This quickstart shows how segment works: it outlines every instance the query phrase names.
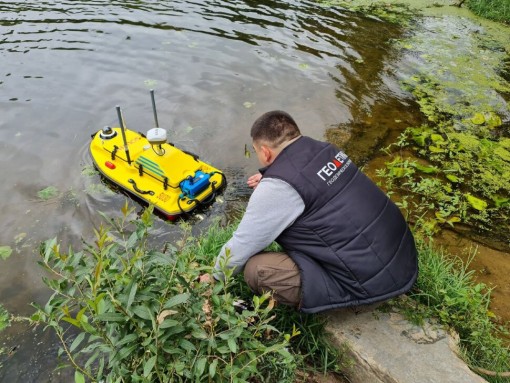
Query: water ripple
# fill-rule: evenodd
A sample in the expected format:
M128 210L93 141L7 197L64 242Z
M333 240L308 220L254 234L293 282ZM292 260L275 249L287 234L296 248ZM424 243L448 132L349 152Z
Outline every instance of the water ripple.
M4 37L0 42L0 50L5 49L24 51L23 47L12 47L13 44L38 42L40 46L31 46L26 49L95 49L82 46L91 44L88 34L99 31L109 23L167 30L189 31L242 41L254 45L268 42L310 53L318 57L329 56L339 56L335 49L343 47L341 41L346 37L342 31L345 17L336 9L319 8L313 3L286 4L282 3L266 5L250 1L214 1L210 2L174 1L145 2L135 1L98 1L49 1L42 3L34 1L16 2L0 2L0 10L4 18L0 22L0 36L12 36L15 27L17 35L23 35L26 39ZM73 40L55 38L66 32L73 32L75 36L84 36ZM44 38L32 38L33 34L45 34ZM84 28L72 27L78 24L87 24ZM53 24L62 26L52 28Z

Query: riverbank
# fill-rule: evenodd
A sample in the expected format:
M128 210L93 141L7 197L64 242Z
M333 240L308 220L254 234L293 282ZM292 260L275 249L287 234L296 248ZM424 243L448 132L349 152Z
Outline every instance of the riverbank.
M507 125L510 120L507 103L510 98L510 86L507 78L510 46L510 29L506 26L477 17L465 9L449 6L449 2L421 2L407 1L408 6L425 16L416 19L412 26L408 25L408 37L392 43L400 52L400 65L404 69L399 75L403 87L412 94L425 120L410 123L404 133L397 137L395 133L375 139L363 131L351 134L357 127L344 126L326 131L326 138L342 147L353 148L352 155L357 155L356 147L372 147L372 152L360 154L355 160L365 163L365 171L393 196L416 229L426 237L435 237L448 249L448 243L441 237L443 228L448 228L464 238L472 238L467 247L475 247L477 242L484 244L477 257L481 262L505 273L510 263L505 256L510 250L510 240L507 219L510 197L507 186L510 181L510 132ZM509 299L507 286L497 278L492 281L486 272L488 267L476 270L491 287L497 285L495 296L504 323L510 319L506 305ZM397 15L400 6L395 3L354 1L351 5L382 4L390 10L396 7ZM370 121L384 121L385 113L373 108ZM372 127L373 131L391 130L392 121L387 121ZM497 248L501 262L495 266L488 248ZM403 19L409 19L410 15L400 13ZM393 125L402 125L396 119Z

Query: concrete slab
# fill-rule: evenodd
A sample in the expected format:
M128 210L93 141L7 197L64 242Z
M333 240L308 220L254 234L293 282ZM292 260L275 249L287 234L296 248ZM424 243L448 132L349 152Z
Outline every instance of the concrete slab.
M345 373L353 383L483 383L487 381L473 373L456 354L457 341L441 328L429 322L422 327L411 324L399 313L385 313L374 310L356 312L352 309L332 311L326 314L328 318L327 330L331 333L335 344L339 347L347 346L347 351L355 363Z

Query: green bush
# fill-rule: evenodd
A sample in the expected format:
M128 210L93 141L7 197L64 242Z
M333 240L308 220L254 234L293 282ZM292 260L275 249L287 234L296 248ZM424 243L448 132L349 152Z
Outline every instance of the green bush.
M47 241L41 246L42 266L53 276L43 280L54 293L43 307L39 307L31 319L53 329L61 341L60 354L65 354L75 372L75 381L130 382L247 382L294 381L295 358L288 350L290 340L298 331L283 335L272 326L274 302L269 294L252 297L253 309L237 312L233 303L238 297L230 290L234 281L230 270L224 268L225 280L212 285L196 282L200 273L211 272L210 259L201 259L198 251L188 251L201 246L186 231L183 239L177 242L179 248L166 244L160 252L149 247L150 228L153 222L152 209L147 209L139 219L129 219L133 212L125 205L121 219L107 219L108 223L97 230L94 244L84 243L83 250L62 252L55 239Z

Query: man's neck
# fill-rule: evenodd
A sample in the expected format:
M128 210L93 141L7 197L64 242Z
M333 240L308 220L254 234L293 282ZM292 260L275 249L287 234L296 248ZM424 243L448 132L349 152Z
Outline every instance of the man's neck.
M290 140L284 142L274 150L275 156L275 158L288 146L294 142L301 137L303 136L301 135L298 136Z

